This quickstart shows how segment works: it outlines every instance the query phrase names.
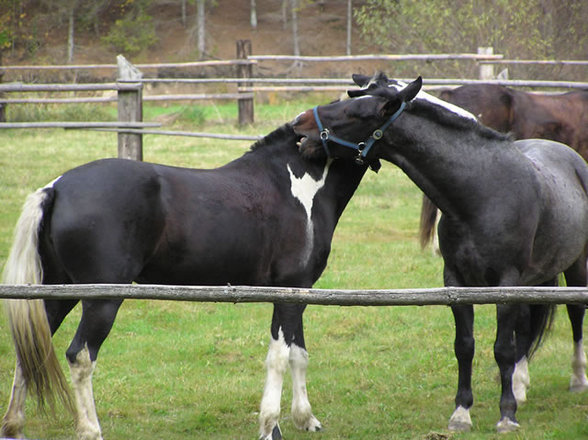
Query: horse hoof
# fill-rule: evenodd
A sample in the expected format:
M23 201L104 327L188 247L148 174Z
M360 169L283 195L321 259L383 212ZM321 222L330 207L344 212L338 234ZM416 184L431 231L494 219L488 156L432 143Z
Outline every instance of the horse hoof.
M570 382L570 385L569 390L572 392L582 392L588 389L588 381L585 377L581 379L578 379L574 376Z
M312 432L317 432L322 430L322 426L320 422L315 417L311 415L308 419L302 422L295 419L294 418L294 423L296 427L300 430Z
M311 418L311 419L305 427L305 430L308 431L313 432L317 432L322 431L322 426L320 422L314 417Z
M471 418L468 410L460 406L454 411L449 421L448 426L449 431L458 432L467 432L471 430L472 424Z
M503 433L507 433L515 431L521 426L515 421L510 420L507 416L498 422L496 426L497 432L501 434Z
M276 424L270 434L266 436L262 435L259 440L281 440L283 439L279 425Z

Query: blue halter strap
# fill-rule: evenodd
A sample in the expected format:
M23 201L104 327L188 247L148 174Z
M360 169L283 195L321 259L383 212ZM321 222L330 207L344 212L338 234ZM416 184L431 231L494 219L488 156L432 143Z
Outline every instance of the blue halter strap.
M331 141L343 146L356 150L358 154L355 161L362 166L366 157L374 143L382 138L384 133L387 129L400 115L406 107L406 103L402 102L398 110L379 128L375 130L366 141L357 143L350 142L337 137L330 132L328 128L324 128L318 114L318 106L313 108L313 112L319 131L321 141L324 149L328 157L330 157L330 153L328 148L327 141Z

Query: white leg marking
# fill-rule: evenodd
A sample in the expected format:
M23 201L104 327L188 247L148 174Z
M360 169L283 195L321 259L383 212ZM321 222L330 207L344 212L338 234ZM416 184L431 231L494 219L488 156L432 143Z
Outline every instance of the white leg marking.
M330 165L333 161L329 159L325 166L321 179L315 181L307 172L300 178L296 177L292 171L289 164L287 166L291 182L291 192L294 197L299 200L305 210L307 216L306 239L302 260L302 264L306 265L310 257L313 248L314 234L314 230L311 218L314 199L319 190L324 186Z
M518 423L513 421L507 417L506 417L502 419L497 423L496 428L498 433L507 433L512 432L517 430L520 426Z
M2 422L2 428L1 433L2 437L19 438L24 438L23 432L25 420L24 406L27 392L24 378L18 361L16 364L13 385L9 405Z
M433 238L432 247L433 255L436 256L440 256L441 254L439 240L438 231L439 221L440 223L442 213L438 208L437 210L437 214L433 228Z
M95 362L91 362L88 350L86 346L82 351L79 352L74 363L69 363L77 410L77 431L79 440L102 440L101 431L95 408L92 385L92 375L95 368Z
M273 429L278 423L280 412L280 407L282 388L284 375L287 369L290 350L286 344L281 328L279 332L278 340L271 339L266 362L267 373L265 386L260 408L259 423L260 421L260 437L263 439L271 439Z
M320 431L322 427L319 421L313 416L311 406L307 396L306 379L306 372L308 364L308 354L306 350L293 344L290 351L290 363L293 387L292 412L293 422L298 429L309 431Z
M472 423L469 410L459 405L455 410L451 417L449 421L448 428L451 431L461 431L459 432L471 431Z
M515 368L512 377L512 390L516 400L518 406L526 402L526 392L529 387L530 383L530 378L528 370L528 361L525 355L520 361L515 364Z
M572 363L573 374L570 383L570 391L579 392L588 389L588 380L586 376L586 367L587 363L583 345L583 339L574 344L574 353Z

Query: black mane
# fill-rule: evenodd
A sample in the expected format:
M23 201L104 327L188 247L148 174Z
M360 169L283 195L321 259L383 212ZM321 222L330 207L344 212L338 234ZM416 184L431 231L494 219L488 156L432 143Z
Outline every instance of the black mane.
M294 130L288 122L276 129L272 132L262 138L250 146L250 151L254 151L267 145L271 145L276 143L276 141L291 136L295 136Z
M410 103L409 109L422 113L431 119L443 125L449 125L455 128L463 130L474 131L481 136L485 138L501 141L512 141L512 135L502 133L492 129L478 122L459 115L450 111L439 105L417 98Z

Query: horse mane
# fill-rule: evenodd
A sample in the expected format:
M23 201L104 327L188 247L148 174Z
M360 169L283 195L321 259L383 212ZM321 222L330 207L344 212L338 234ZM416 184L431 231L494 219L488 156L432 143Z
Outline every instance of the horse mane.
M256 150L265 146L274 144L277 140L285 138L289 136L294 136L294 131L290 123L286 123L254 143L250 146L250 151Z
M447 125L462 130L473 131L485 138L493 140L504 141L512 141L512 135L501 133L482 124L474 120L463 117L446 109L440 105L417 98L411 102L409 108L424 114L433 120L443 125Z

